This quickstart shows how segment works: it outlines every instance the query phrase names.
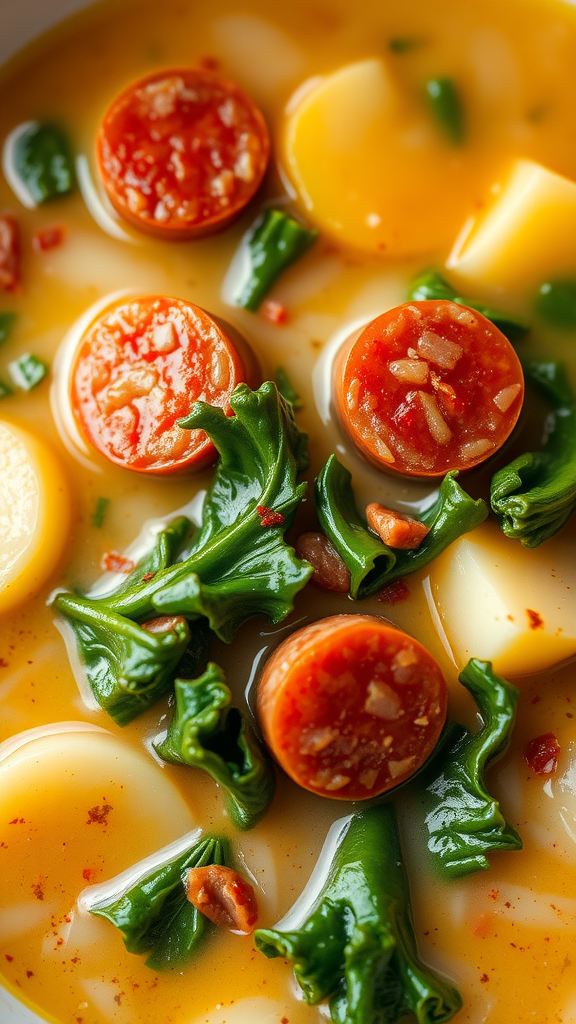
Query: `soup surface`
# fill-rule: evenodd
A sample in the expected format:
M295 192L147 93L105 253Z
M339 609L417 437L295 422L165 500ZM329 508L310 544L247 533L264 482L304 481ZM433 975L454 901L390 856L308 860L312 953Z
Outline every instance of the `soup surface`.
M280 772L272 808L252 832L235 831L214 782L199 770L160 763L151 744L167 722L166 699L121 729L93 702L46 603L55 587L87 591L100 575L104 552L126 550L148 520L171 515L209 485L213 471L158 477L133 473L70 441L55 356L72 326L93 304L130 293L175 296L231 322L250 341L268 381L282 365L302 400L297 424L310 435L309 484L333 450L351 470L359 503L378 502L410 513L428 505L435 484L386 475L364 462L340 428L329 400L332 355L350 333L404 300L409 279L430 266L443 267L462 227L505 190L512 162L522 157L576 182L576 15L569 5L551 0L409 0L397 2L214 0L208 5L179 0L149 0L113 0L61 25L4 69L0 81L0 139L26 120L55 121L64 126L77 156L78 188L69 196L35 209L24 209L0 175L0 208L16 212L23 238L22 288L0 296L0 309L19 316L0 354L0 378L21 353L32 352L52 367L53 381L1 398L0 418L26 429L51 447L64 471L71 500L71 522L57 567L38 594L3 612L0 621L0 689L2 741L34 729L18 749L0 748L0 970L4 986L44 1017L62 1024L248 1024L256 1021L307 1024L328 1018L328 1009L304 1004L285 960L265 960L250 939L218 930L186 971L158 974L125 950L120 934L108 922L79 913L76 900L85 886L111 878L196 827L230 836L239 867L256 885L262 927L270 927L289 909L311 875L329 827L352 806L304 792ZM492 854L490 871L440 882L426 861L408 787L396 799L411 888L416 935L423 959L457 985L465 1003L456 1020L473 1024L549 1024L576 1021L574 946L576 927L576 745L573 647L553 644L540 673L530 677L531 654L520 663L518 718L509 751L489 776L490 788L524 841L522 852ZM111 102L131 81L159 70L201 63L236 81L260 108L270 128L274 156L262 190L241 219L220 234L177 245L139 234L101 204L94 154L98 124ZM293 630L318 618L351 610L382 615L426 646L442 666L449 687L450 715L473 727L476 708L456 677L465 659L451 653L433 599L451 552L440 563L409 576L402 600L370 598L360 603L308 586L297 596L294 612L277 627L255 618L243 626L230 646L214 639L210 657L223 667L237 703L254 707L254 684L268 654ZM281 324L233 305L232 256L265 201L285 204L321 231L317 243L280 278L270 294L289 314ZM575 333L550 326L533 314L534 281L512 276L508 288L477 284L475 296L526 318L533 328L522 342L522 355L563 359L576 388ZM466 139L456 148L432 131L421 83L441 75L459 81L466 114ZM331 136L309 98L306 118L295 124L293 95L304 83L361 64ZM493 460L460 480L473 497L486 496L492 471L538 443L543 407L531 398L512 439ZM574 520L558 537L522 558L538 560L543 599L567 566L575 577ZM560 745L559 766L553 777L531 773L523 755L529 740L551 731ZM379 108L364 134L356 121L354 91L367 75L371 99L386 87L398 106ZM35 232L58 225L65 229L62 244L38 253L30 243ZM317 527L312 499L301 506L291 538ZM482 526L477 534L503 553L519 545ZM552 273L576 277L575 243ZM93 523L97 499L108 499L103 523ZM314 138L325 146L323 161L314 159Z

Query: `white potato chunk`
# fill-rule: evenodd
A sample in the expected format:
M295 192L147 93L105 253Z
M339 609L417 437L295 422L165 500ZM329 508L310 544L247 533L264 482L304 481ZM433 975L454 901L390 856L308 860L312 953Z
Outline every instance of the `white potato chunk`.
M68 490L62 470L52 450L29 432L7 421L0 421L0 612L22 602L37 592L53 570L61 554L67 534L70 513Z
M378 255L404 256L429 253L450 242L474 200L483 163L468 145L455 154L424 103L417 103L394 80L386 64L380 59L366 59L340 68L327 76L314 78L299 88L288 104L284 140L284 164L310 219L341 242Z
M493 661L494 670L506 676L516 676L544 670L576 654L576 539L567 532L534 549L526 549L518 542L505 538L495 523L484 523L474 531L456 541L431 565L430 586L433 614L445 642L460 668L472 657Z
M529 160L518 160L514 164L495 201L471 222L469 231L463 231L446 263L453 279L469 292L477 289L481 292L504 289L519 292L530 291L552 277L576 274L576 183Z

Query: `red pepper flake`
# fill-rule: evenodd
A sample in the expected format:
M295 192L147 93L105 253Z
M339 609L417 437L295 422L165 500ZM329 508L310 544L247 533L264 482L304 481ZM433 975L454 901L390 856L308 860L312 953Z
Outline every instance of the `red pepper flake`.
M544 622L540 614L536 610L526 608L526 612L528 619L529 627L532 631L544 627Z
M31 886L33 892L36 899L40 901L44 901L44 887L48 877L40 876L38 882Z
M60 246L64 240L65 234L64 226L59 225L53 226L37 230L32 237L32 246L34 251L39 254Z
M94 881L97 875L97 869L87 867L82 870L82 876L84 880L90 883Z
M485 972L480 978L480 982L483 984L487 983L489 980L489 978L487 974Z
M3 658L0 657L0 668L5 668L9 667L9 665L7 661Z
M554 734L550 732L541 735L531 740L526 747L525 758L531 769L538 775L550 775L556 772L558 765L558 758L561 748Z
M9 962L13 962L14 958L13 956L9 954L5 954L5 959Z
M105 804L101 806L96 806L88 810L88 819L85 823L89 825L95 823L106 825L108 824L107 818L109 813L114 809L110 804Z
M410 595L410 589L404 580L398 580L385 587L378 595L378 601L383 603L394 604L407 599Z
M102 557L101 566L105 571L121 573L126 574L131 572L135 567L135 563L131 560L114 551L106 551Z
M9 825L19 824L23 824L25 823L25 819L21 818L20 819L16 818L9 822Z
M270 322L279 325L285 324L288 320L288 312L285 306L274 300L266 300L261 307L261 313L264 318Z
M156 574L156 572L149 572L144 575L141 579L142 582L147 582L154 578Z
M488 894L489 898L490 898L495 901L499 895L499 891L500 890L492 888Z
M214 57L210 56L205 56L200 59L199 63L199 67L205 70L212 71L217 71L220 66L220 61Z
M256 510L257 514L260 518L262 527L269 527L283 524L285 520L282 514L262 505L257 505Z
M33 977L34 976L34 972L31 970L26 970L26 977L29 978Z

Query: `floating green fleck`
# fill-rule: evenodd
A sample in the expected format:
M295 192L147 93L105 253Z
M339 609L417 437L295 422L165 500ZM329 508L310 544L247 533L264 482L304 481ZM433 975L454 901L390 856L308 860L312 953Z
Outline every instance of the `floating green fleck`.
M267 293L281 273L308 250L317 238L319 232L308 229L282 211L268 208L255 222L249 236L240 243L244 249L245 261L245 274L235 299L236 304L251 311L256 311Z
M48 365L32 353L25 353L9 364L9 370L13 380L16 385L23 390L30 391L40 384L48 372Z
M92 518L92 525L98 528L102 527L105 516L110 500L108 498L100 496L97 499Z
M546 321L555 327L567 330L576 330L576 280L566 280L545 282L539 290L535 304L536 313Z
M12 141L8 149L8 162L10 169L20 184L20 191L27 195L32 205L39 205L45 202L67 194L73 189L75 181L72 156L67 138L62 129L55 125L31 121L21 126L12 134Z
M0 315L0 345L7 341L11 333L14 324L17 318L17 314L13 312L2 312Z
M441 77L427 81L425 87L431 109L437 121L452 144L461 146L465 137L463 108L458 90L452 79L447 77Z

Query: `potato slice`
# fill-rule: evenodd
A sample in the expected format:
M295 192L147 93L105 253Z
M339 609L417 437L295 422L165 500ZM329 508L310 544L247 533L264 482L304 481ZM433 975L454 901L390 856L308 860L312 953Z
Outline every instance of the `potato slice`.
M531 161L518 159L514 164L495 201L471 223L469 232L464 231L454 247L446 263L454 283L458 282L465 294L472 294L476 289L482 294L499 288L526 294L551 278L576 274L576 183Z
M544 670L576 654L576 540L566 532L535 549L526 549L518 542L505 538L495 524L485 523L474 531L455 542L432 564L429 580L433 614L442 637L460 668L472 657L491 660L495 671L505 676L516 676Z
M7 421L0 421L0 612L19 604L37 593L58 562L67 536L70 514L68 489L61 467L50 448L29 432Z

